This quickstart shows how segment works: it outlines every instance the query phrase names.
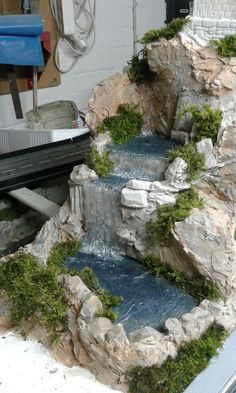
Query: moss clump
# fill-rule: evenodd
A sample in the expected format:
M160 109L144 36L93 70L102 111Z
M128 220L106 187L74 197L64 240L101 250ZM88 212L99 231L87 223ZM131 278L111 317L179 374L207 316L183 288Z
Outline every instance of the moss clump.
M151 220L147 225L147 229L150 237L152 241L158 241L159 243L164 245L168 243L169 238L170 234L175 222L182 221L190 215L193 208L202 208L204 205L203 201L198 195L197 191L193 187L190 189L182 192L178 195L175 206L168 205L164 205L156 209L156 218Z
M182 158L187 164L187 181L191 181L197 177L200 171L204 169L204 157L196 151L194 144L189 144L182 146L178 146L177 148L169 150L167 155L171 162L175 160L178 157Z
M13 221L16 219L20 218L21 216L29 211L29 210L30 209L21 203L16 201L12 201L10 206L0 210L0 222L3 221ZM5 200L8 201L8 199Z
M181 272L174 270L167 264L162 264L158 259L150 255L145 258L143 262L146 267L154 274L165 278L169 282L171 282L182 289L184 292L188 293L197 299L199 303L204 299L213 300L219 299L222 295L217 287L209 281L204 278L192 278L188 276L183 272Z
M217 356L217 349L222 346L222 342L226 338L228 333L223 327L213 324L204 334L199 340L194 340L189 343L184 344L180 349L176 358L174 359L168 358L166 362L161 367L155 366L144 368L140 367L136 367L129 371L127 376L129 383L129 393L182 393L198 374L207 367L212 357Z
M138 85L144 83L153 79L154 74L150 69L148 62L147 53L146 49L142 49L137 55L133 55L131 60L127 62L130 67L127 73L130 80L130 81L135 83Z
M31 254L22 254L15 258L10 258L0 266L0 289L6 292L13 304L12 311L12 322L17 325L23 318L28 319L33 319L39 321L52 331L55 332L65 329L67 319L66 315L67 307L64 296L65 294L64 290L59 284L57 279L58 269L51 265L45 266L41 266Z
M80 244L78 242L74 240L70 240L70 241L60 243L52 247L50 254L47 261L47 265L49 266L53 266L59 269L59 273L65 272L66 273L70 272L70 270L69 269L65 267L65 263L69 258L73 256L78 252L80 248Z
M102 132L108 130L114 143L118 144L122 144L139 135L143 124L143 120L142 116L138 111L136 106L128 104L123 104L118 107L116 116L109 117L103 120L99 127L99 131Z
M97 277L91 268L87 267L86 267L80 271L79 275L87 287L99 298L102 303L103 307L103 311L97 314L97 316L100 316L108 318L112 321L114 322L117 318L117 313L112 310L112 308L117 306L121 304L123 300L124 299L120 296L116 296L112 294L108 291L104 289L99 287L99 282Z
M147 32L144 35L139 41L140 43L145 45L151 42L156 41L157 41L162 38L169 40L173 38L179 32L189 23L189 19L177 18L173 20L169 23L168 23L166 27L159 29L154 29Z
M227 35L221 39L217 40L211 40L210 43L212 46L216 47L218 54L223 57L235 57L236 55L236 34L232 35Z
M196 134L193 139L194 142L198 142L205 138L211 138L214 144L217 140L218 132L221 124L222 118L222 114L220 110L215 110L211 108L207 103L201 107L196 106L194 105L190 105L184 108L179 114L179 116L184 116L182 115L188 114L192 117L193 123L196 128Z
M93 169L100 177L107 177L114 167L114 164L112 160L110 160L109 155L109 151L105 152L101 156L93 146L86 158L86 164L87 164L89 168Z

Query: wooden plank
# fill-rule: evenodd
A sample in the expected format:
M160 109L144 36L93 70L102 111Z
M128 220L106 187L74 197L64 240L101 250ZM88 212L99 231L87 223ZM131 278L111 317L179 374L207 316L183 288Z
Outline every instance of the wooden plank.
M13 103L14 108L17 120L18 119L23 119L23 114L20 100L18 88L17 89L16 77L15 73L14 66L10 65L6 65L6 71L8 78L9 85Z
M20 14L22 13L21 6L21 0L2 0L3 15L4 14Z

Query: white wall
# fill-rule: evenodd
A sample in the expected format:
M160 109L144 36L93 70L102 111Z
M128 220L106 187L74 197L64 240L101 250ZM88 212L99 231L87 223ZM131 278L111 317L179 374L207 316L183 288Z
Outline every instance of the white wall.
M79 109L86 111L88 99L91 97L93 87L101 80L117 72L122 72L123 68L132 55L133 47L133 14L132 12L133 0L96 0L97 11L96 20L96 41L94 46L90 53L80 60L76 68L69 73L61 77L61 85L53 88L43 89L39 90L39 105L52 101L60 99L66 99L75 101ZM165 16L165 0L137 0L137 30L139 38L146 31L152 28L160 27L164 24ZM14 111L10 95L0 96L0 126L16 123ZM25 92L20 94L23 111L24 113L32 108L32 92Z

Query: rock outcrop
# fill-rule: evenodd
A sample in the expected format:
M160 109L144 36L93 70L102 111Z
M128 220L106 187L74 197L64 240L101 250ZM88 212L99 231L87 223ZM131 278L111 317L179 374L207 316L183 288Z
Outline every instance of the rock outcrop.
M119 105L126 103L137 105L141 113L143 113L145 117L145 121L144 128L150 129L154 131L158 123L157 118L157 111L159 99L155 95L151 85L144 85L136 86L136 84L130 82L127 74L117 74L105 80L95 87L93 95L89 102L89 112L86 117L86 121L93 135L97 135L97 127L107 116L115 116Z

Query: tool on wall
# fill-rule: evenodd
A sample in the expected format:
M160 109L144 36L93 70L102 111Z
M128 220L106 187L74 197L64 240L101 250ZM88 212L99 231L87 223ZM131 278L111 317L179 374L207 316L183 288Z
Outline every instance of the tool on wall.
M59 38L55 52L55 64L60 73L67 73L73 69L81 57L89 52L93 46L95 41L95 15L96 11L95 0L50 0L51 10L56 23L59 35Z
M41 43L41 35L43 31L43 22L40 15L5 15L0 17L0 64L5 65L6 72L8 77L11 93L17 119L23 118L23 115L16 80L14 66L28 66L33 67L33 75L34 83L33 96L34 106L37 106L37 66L44 66L44 62Z

